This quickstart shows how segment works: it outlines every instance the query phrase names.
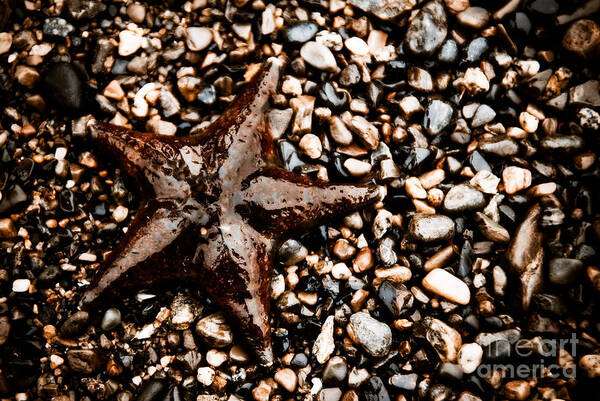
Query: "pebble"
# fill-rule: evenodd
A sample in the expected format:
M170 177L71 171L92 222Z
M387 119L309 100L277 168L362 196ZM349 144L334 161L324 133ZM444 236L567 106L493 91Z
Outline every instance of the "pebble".
M211 29L204 27L188 27L186 30L186 44L189 50L195 52L201 51L205 49L212 43L213 39L213 34Z
M468 68L463 76L458 78L453 82L453 86L458 89L462 89L471 96L481 93L488 92L490 88L490 84L488 79L484 73L480 68L472 67Z
M315 36L318 31L318 25L311 21L302 21L289 26L283 31L283 35L285 40L289 43L304 43L310 40Z
M589 19L579 19L571 24L563 36L562 45L564 49L578 57L585 60L590 60L600 55L600 28L597 23Z
M349 127L358 137L365 146L370 150L375 150L378 148L380 140L379 137L379 132L375 126L362 116L352 116L349 122Z
M31 283L29 279L17 279L13 281L12 286L12 291L18 293L20 293L27 292L29 288Z
M485 104L481 104L477 109L474 115L471 123L472 127L479 127L492 121L496 116L496 112L489 106Z
M378 295L382 302L394 316L400 316L407 309L411 309L413 302L413 295L404 284L391 282L386 280L379 286Z
M412 66L407 69L407 76L408 84L413 88L419 91L426 92L431 92L433 89L433 80L430 73L427 70Z
M63 324L60 329L61 335L67 338L71 338L83 333L89 325L89 316L88 312L82 311L78 311L70 316Z
M143 385L137 398L136 401L159 401L160 397L165 390L165 384L162 380L154 379L150 379Z
M451 213L462 213L482 209L485 205L485 197L479 190L468 184L463 183L452 187L446 194L443 203L444 211Z
M438 54L438 60L442 63L451 63L455 62L458 56L458 47L456 41L449 39L444 42Z
M502 243L507 243L510 239L510 235L508 231L503 227L494 221L489 217L483 213L477 212L475 215L474 219L478 224L478 228L485 238L491 241Z
M224 352L216 349L210 349L206 354L206 362L210 365L214 367L218 367L222 365L223 363L227 361L227 353Z
M169 318L169 322L172 327L177 330L184 330L188 329L195 319L197 314L199 313L199 308L195 301L190 297L183 294L177 294L173 299L170 306L171 313Z
M594 379L600 377L600 355L596 354L589 354L583 356L579 361L579 367L585 372L587 377Z
M370 13L383 20L388 20L393 19L410 10L415 6L416 2L413 0L349 0L349 4L367 13Z
M319 393L317 399L317 401L340 401L340 400L342 396L342 392L340 388L336 387L334 388L323 388Z
M15 70L14 76L18 83L28 88L33 88L38 82L40 78L39 72L35 69L31 67L23 65L18 65Z
M121 313L119 309L115 308L108 308L104 314L101 323L101 329L105 331L109 331L114 329L121 324Z
M516 294L523 309L528 309L532 298L535 294L541 290L543 283L543 277L542 268L544 256L544 250L542 246L543 236L540 230L538 223L541 213L541 207L536 204L530 208L524 220L520 223L506 252L505 257L512 274L518 278L519 285Z
M51 37L65 38L75 30L75 27L67 22L64 18L54 17L53 18L49 18L44 21L44 24L42 29L44 34Z
M351 132L342 120L342 119L337 116L332 116L329 122L329 131L332 138L336 143L343 145L350 145L353 141L353 137Z
M44 79L44 85L47 91L56 102L57 106L70 113L78 112L83 106L84 100L83 85L78 72L73 64L69 63L60 62L51 65L46 72Z
M119 55L125 57L132 55L140 49L142 45L143 38L140 32L136 31L125 30L120 32L119 36L119 40L118 51Z
M312 115L314 109L315 97L307 95L301 95L290 100L289 104L294 112L294 119L292 125L292 132L295 134L311 132L312 126Z
M484 193L489 194L495 194L498 192L497 189L500 182L500 178L495 175L490 171L486 170L480 170L469 182L473 187Z
M345 168L352 176L357 177L363 176L371 171L371 165L367 162L363 161L353 158L347 158L343 164Z
M479 344L475 343L468 343L462 345L458 354L458 363L465 374L470 374L474 372L481 363L483 356L483 349Z
M317 159L321 157L322 151L322 145L320 139L316 135L312 134L305 134L299 142L299 146L309 158L313 159Z
M132 21L138 24L140 24L145 21L146 13L146 9L144 5L137 3L132 3L128 5L127 10L126 9L127 14Z
M317 337L314 343L312 348L312 352L316 359L319 364L324 364L329 358L335 349L334 339L333 335L334 329L334 316L328 316L321 328L320 334Z
M499 135L494 137L480 140L478 144L479 149L487 153L494 154L503 157L516 155L519 151L519 147L517 143L511 138L507 136L503 135Z
M216 313L200 319L196 325L196 333L204 339L207 343L209 345L216 348L221 348L230 345L233 340L233 334L231 329L227 323L223 314L219 313Z
M391 385L402 390L406 390L411 391L415 390L418 382L419 375L415 373L409 374L396 374L390 377L389 381Z
M384 209L380 209L373 220L372 231L376 239L382 238L387 231L392 225L392 217L393 217L392 213Z
M369 47L367 43L362 39L358 37L354 36L347 39L344 42L345 47L353 54L359 56L365 56L369 54Z
M304 44L301 49L300 52L301 57L310 65L320 70L332 72L336 71L338 69L336 60L331 51L323 44L313 41L309 41Z
M409 224L408 231L413 239L424 242L438 242L450 240L454 235L454 221L450 218L444 215L428 214L415 214Z
M325 368L323 372L322 379L323 383L328 384L336 384L341 383L345 380L348 373L348 369L346 361L341 356L335 356L330 359Z
M268 121L272 137L276 140L282 137L289 125L292 118L294 112L292 108L288 108L283 110L275 109L271 110L268 115Z
M505 167L502 173L502 177L504 186L504 189L507 194L513 194L527 188L531 185L532 181L532 175L530 171L526 169L520 167L514 166Z
M429 291L439 296L458 304L465 305L469 303L471 295L468 286L461 280L452 274L443 269L437 268L430 271L422 280L422 285Z
M12 45L13 37L14 36L10 33L6 32L0 32L0 55L5 53L9 51Z
M392 338L391 330L389 326L371 317L368 313L362 312L357 312L351 316L347 330L351 339L362 346L366 352L375 357L381 357L387 355L390 350Z
M502 390L503 395L507 398L511 400L516 400L521 401L525 400L529 397L531 389L529 383L524 380L512 380L505 384Z
M446 102L438 100L433 100L428 106L424 117L423 124L429 134L434 135L440 134L451 122L453 114L453 108Z
M98 351L90 349L74 349L67 351L66 356L67 361L70 367L73 371L88 374L94 373L100 370L103 366L104 361L101 355Z
M17 235L17 231L12 220L9 218L4 218L0 219L0 238L3 239L11 239L16 237Z
M596 80L589 80L581 84L570 88L569 93L569 103L577 105L595 107L600 107L600 81Z
M444 362L454 362L458 359L458 354L462 346L462 338L459 332L442 321L435 318L427 317L423 319L422 324L426 327L425 337L436 351L440 358Z
M457 19L460 24L466 27L474 29L480 29L487 25L490 17L490 13L485 9L481 7L468 7L467 9L461 12L457 15Z
M280 385L287 391L292 394L296 388L297 384L297 377L295 372L291 369L287 368L284 368L277 371L274 376L275 381Z
M447 34L447 18L442 4L438 1L430 1L424 5L414 18L410 21L405 37L405 43L408 49L413 53L417 55L428 56L432 55L442 44Z
M564 286L569 285L577 281L583 270L583 262L577 259L563 258L555 258L550 260L549 264L548 277L550 282L555 285Z

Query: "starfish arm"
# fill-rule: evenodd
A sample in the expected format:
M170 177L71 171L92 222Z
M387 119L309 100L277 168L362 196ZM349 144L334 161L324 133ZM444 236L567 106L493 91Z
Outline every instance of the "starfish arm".
M223 220L208 233L207 241L198 247L202 266L197 277L198 282L219 305L228 317L233 327L241 334L260 364L264 366L270 366L274 359L271 340L269 313L270 302L269 293L269 284L272 272L272 245L270 241L235 217L230 220Z
M122 127L100 122L93 120L89 126L90 135L96 142L100 150L111 154L117 157L120 164L128 175L137 179L144 188L144 193L153 192L156 196L169 197L175 194L189 194L189 186L180 179L186 172L183 168L184 162L180 149L188 144L186 138L171 137L157 134L139 132Z
M186 267L191 259L186 258L187 250L191 246L186 238L191 237L186 231L191 226L192 214L201 212L188 205L182 207L177 201L169 199L152 200L145 206L140 209L119 244L115 247L96 273L92 282L85 292L79 303L82 308L90 308L108 299L119 297L121 291L158 282L186 274Z
M222 175L230 174L234 171L243 171L247 169L255 168L257 164L264 164L264 160L275 160L276 155L266 119L266 111L268 110L270 97L276 90L282 65L281 61L275 58L270 58L261 69L246 85L227 110L215 121L201 133L189 138L189 142L197 147L199 153L203 155L205 168L210 172L215 172L221 168Z
M250 178L240 200L236 206L236 210L256 229L261 232L273 236L290 233L316 226L325 220L340 216L365 207L380 200L380 193L376 185L331 184L326 182L314 180L279 168L269 168Z

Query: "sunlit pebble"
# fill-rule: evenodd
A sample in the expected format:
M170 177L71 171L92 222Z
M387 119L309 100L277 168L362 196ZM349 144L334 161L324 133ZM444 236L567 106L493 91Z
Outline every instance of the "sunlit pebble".
M13 281L12 287L12 291L18 293L27 292L31 283L29 279L18 279Z
M54 158L57 160L63 160L66 156L67 152L67 148L63 147L56 148Z
M119 205L114 210L112 214L113 219L118 223L122 222L123 221L127 218L128 212L128 208L123 206Z
M94 262L97 260L97 256L95 254L89 253L85 252L87 253L83 253L77 258L81 261L90 262Z

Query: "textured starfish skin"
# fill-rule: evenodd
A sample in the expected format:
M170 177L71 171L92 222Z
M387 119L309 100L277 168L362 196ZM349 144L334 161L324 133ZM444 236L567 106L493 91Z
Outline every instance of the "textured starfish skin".
M80 302L81 308L89 308L143 286L161 284L167 280L185 280L192 284L201 286L223 309L232 325L243 337L261 365L271 365L273 361L269 316L269 284L275 250L279 242L294 233L322 223L326 220L364 207L377 201L380 194L375 186L335 185L291 173L279 166L265 115L271 94L275 92L279 78L280 62L271 58L236 99L230 108L201 134L187 137L172 137L134 131L94 121L89 128L100 149L117 157L125 171L138 179L146 201L129 226L127 232L96 273Z

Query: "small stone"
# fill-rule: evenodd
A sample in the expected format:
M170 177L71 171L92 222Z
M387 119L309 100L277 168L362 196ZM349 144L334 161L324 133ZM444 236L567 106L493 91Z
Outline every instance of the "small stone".
M132 21L138 24L141 24L145 19L146 13L146 9L144 5L137 3L133 3L127 6L127 14Z
M215 376L215 372L212 368L208 367L202 367L198 368L197 373L196 379L197 379L199 383L205 386L209 386L213 383Z
M502 177L505 190L506 194L513 194L530 186L532 182L532 175L530 171L526 169L515 166L509 166L504 169L502 173Z
M445 210L450 213L460 213L470 211L479 210L485 206L485 199L483 195L480 191L468 184L460 184L452 187L445 196L443 204Z
M128 214L128 208L127 208L123 206L119 205L114 210L112 214L113 219L118 223L122 222L123 221L127 218Z
M533 115L527 112L521 112L519 116L519 120L521 127L524 131L528 133L532 133L536 132L539 125L539 119Z
M417 2L416 0L349 0L349 4L367 13L370 13L383 20L389 20L395 18L409 10L413 9Z
M321 157L322 151L322 147L320 139L316 135L312 134L305 134L302 138L299 143L299 147L303 150L308 157L312 159L317 159Z
M227 361L227 353L224 352L219 350L214 349L210 349L206 354L206 362L210 365L214 367L218 367L222 365L223 363Z
M13 281L12 286L12 291L18 293L20 293L27 292L31 283L29 279L17 279Z
M485 104L481 104L477 109L474 115L473 119L471 123L472 127L479 127L492 121L496 117L496 112L489 106Z
M32 67L27 66L23 65L18 65L15 70L15 74L14 76L18 83L28 88L32 88L36 85L40 78L40 75L38 71Z
M348 371L347 363L343 358L338 356L333 356L329 361L324 369L322 379L324 383L337 384L343 382L346 378Z
M103 92L104 96L110 99L116 100L120 100L124 98L125 97L125 93L122 88L118 80L112 80L105 88Z
M334 339L333 335L334 329L334 316L328 316L326 320L321 327L321 331L314 343L312 348L312 352L316 359L319 364L322 364L326 362L335 349Z
M350 64L349 66L343 69L340 75L339 81L341 85L346 86L351 86L357 84L360 80L361 76L358 67L354 64Z
M436 351L443 362L453 362L457 360L459 351L462 345L462 338L458 331L457 331L442 321L434 318L426 317L422 322L426 329L425 336L426 338Z
M101 370L104 360L98 351L90 349L78 349L76 350L69 350L66 355L68 364L73 371L86 374L91 374Z
M120 56L126 57L134 54L141 48L143 39L141 33L128 30L120 31L119 37L119 41L118 52Z
M383 303L394 316L399 316L408 309L412 307L413 301L413 295L404 284L391 282L386 280L380 286L378 292L379 297Z
M449 217L442 215L420 214L415 214L409 224L408 230L411 237L416 240L424 242L439 242L448 240L454 236L454 221Z
M393 386L402 390L412 391L416 389L417 384L419 375L415 373L409 374L396 374L390 377L390 384Z
M121 324L121 313L119 309L115 308L108 308L104 314L101 323L101 330L108 331L112 330Z
M294 134L311 132L312 126L312 116L314 107L315 97L306 95L301 95L290 100L290 105L295 114L292 126L292 131Z
M210 45L213 40L213 34L211 29L204 27L188 27L186 31L186 44L189 50L196 52L201 51L205 49Z
M497 194L497 188L500 182L500 178L496 176L491 172L487 170L481 170L471 179L469 183L475 188L486 194Z
M489 80L481 69L477 67L472 67L467 69L465 73L462 77L458 78L453 82L453 86L458 89L463 90L471 96L473 96L479 93L485 92L489 91L490 87Z
M530 386L528 382L524 380L514 380L506 383L503 388L502 392L505 397L511 400L516 400L521 401L525 400L529 397L530 391Z
M335 58L330 50L323 44L313 41L309 41L304 44L301 49L300 52L301 57L310 65L320 70L333 72L338 69Z
M269 111L268 116L268 120L271 133L274 140L276 140L282 137L288 127L293 115L293 109L289 108L283 110L275 109Z
M427 199L427 191L423 187L419 178L415 177L410 177L405 180L405 189L408 195L415 199Z
M467 9L461 12L457 15L457 19L460 24L466 27L474 29L480 29L487 25L490 17L490 13L484 8L480 7L468 7Z
M564 49L582 59L589 60L594 58L600 55L600 28L597 23L589 19L579 19L571 24L563 36L562 45Z
M353 54L359 56L365 56L369 54L369 47L367 43L362 39L358 37L350 37L344 41L345 47Z
M590 80L571 88L569 91L569 103L584 106L596 107L600 107L600 81L596 80Z
M334 388L324 388L319 392L318 396L317 401L340 401L340 400L342 396L342 392L340 388L336 387Z
M370 150L374 150L378 148L380 139L379 138L379 133L376 127L366 119L361 116L353 116L350 120L349 128L356 134L364 145Z
M466 374L470 374L474 372L480 364L482 360L483 354L483 349L479 344L475 343L468 343L462 345L458 355L458 362L462 370Z
M474 219L478 224L478 228L485 238L495 242L506 243L510 241L510 235L506 229L494 221L489 217L483 213L477 212Z
M0 55L5 53L9 51L12 45L13 37L14 36L10 33L6 32L0 32Z
M65 38L75 30L75 27L67 22L64 18L55 17L53 18L49 18L44 21L43 30L44 34L53 37L61 38Z
M444 269L436 268L429 272L422 280L422 284L427 290L432 292L437 295L447 299L458 304L465 305L469 303L470 299L470 291L467 285L461 280Z
M169 324L176 330L185 330L189 328L198 313L200 308L192 298L183 294L177 294L171 303L170 308L171 312Z
M455 62L458 56L458 47L456 41L449 39L444 42L438 54L438 61L445 63L451 63Z
M562 286L569 285L577 281L583 270L583 264L580 260L567 258L555 258L550 260L548 274L549 281L553 284Z
M352 134L345 124L342 119L337 116L332 116L329 122L329 131L331 136L333 140L339 144L344 145L349 145L353 142L353 138Z
M63 324L60 329L61 335L67 338L71 338L83 333L89 325L89 313L82 311L78 311L70 316Z
M352 176L359 177L365 175L371 171L371 165L367 162L352 158L347 158L343 164L345 168Z
M579 361L579 367L585 371L587 377L594 379L600 377L600 355L596 354L589 354L582 357Z
M391 330L389 326L371 317L368 313L363 312L359 312L352 315L347 329L351 339L359 344L364 348L366 352L373 356L380 357L387 355L390 350L392 338Z
M81 109L84 102L83 94L84 90L82 82L79 73L73 64L69 63L60 62L51 65L48 69L44 78L44 85L49 93L55 101L57 106L68 112L73 113Z
M17 231L12 220L9 218L3 218L1 219L0 220L0 239L11 239L16 237L17 235Z
M311 21L302 21L289 26L283 31L284 39L289 43L304 43L310 40L315 36L318 31L318 25Z
M410 66L407 71L408 84L415 89L424 92L431 92L433 89L433 80L430 74L427 70L418 67Z
M423 109L418 99L414 96L407 96L400 99L399 106L401 111L406 119L409 120L416 114L422 111Z
M231 328L227 324L224 315L220 313L216 313L205 317L199 320L196 326L196 333L200 336L212 347L221 348L231 344L233 340L233 334Z
M151 132L162 135L172 136L176 134L177 130L177 126L173 123L169 121L162 120L156 119L151 119L146 122L146 129Z
M284 368L277 371L274 376L275 381L280 385L287 391L292 394L296 388L297 382L297 377L295 372L291 369L287 368Z
M451 122L453 114L453 109L448 103L436 99L430 103L425 114L423 124L429 134L433 135L437 135L443 131Z
M579 118L579 122L582 127L586 129L593 130L600 130L600 114L594 110L590 108L582 108L576 113Z
M424 5L414 18L410 21L405 37L405 43L408 49L413 53L417 55L430 56L441 46L447 34L447 18L442 4L438 1L430 1Z
M378 239L382 238L383 236L392 225L392 213L384 209L380 209L374 219L372 229L374 236Z

